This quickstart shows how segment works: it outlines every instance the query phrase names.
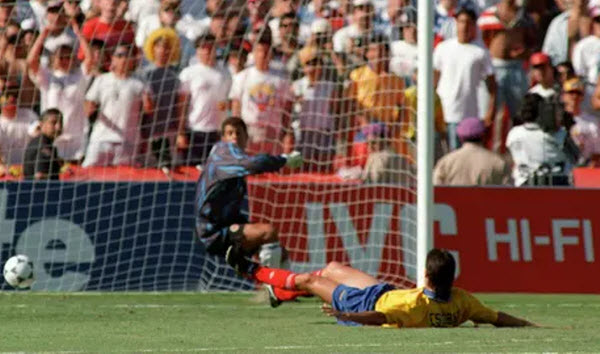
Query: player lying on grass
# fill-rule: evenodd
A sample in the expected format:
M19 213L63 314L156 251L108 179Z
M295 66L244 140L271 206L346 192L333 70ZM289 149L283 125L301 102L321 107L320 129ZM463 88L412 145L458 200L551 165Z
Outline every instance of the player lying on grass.
M250 261L232 249L227 252L227 262L238 271L256 280L272 285L279 301L290 300L308 293L317 295L327 303L322 308L325 313L336 318L341 325L367 325L399 327L455 327L469 320L478 323L488 323L500 327L535 326L530 322L517 318L503 312L498 312L484 306L469 292L453 286L456 263L449 251L434 249L428 253L426 263L426 287L411 289L395 289L392 285L380 282L368 274L336 262L331 262L322 270L312 273L297 274L288 270L267 268Z
M196 221L195 232L200 241L204 244L208 253L224 257L227 250L231 245L244 256L251 256L261 249L259 257L262 264L278 267L285 255L279 244L277 232L272 225L264 223L249 223L248 212L247 187L245 177L249 175L276 171L285 166L296 168L302 164L302 158L298 152L287 155L274 156L265 154L249 156L244 152L248 139L247 127L241 118L231 117L222 122L222 140L214 146L209 155L197 184L195 209Z

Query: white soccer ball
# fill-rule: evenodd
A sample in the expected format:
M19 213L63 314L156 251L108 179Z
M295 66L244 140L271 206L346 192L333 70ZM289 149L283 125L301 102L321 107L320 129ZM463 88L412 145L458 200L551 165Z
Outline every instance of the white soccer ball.
M33 262L25 255L15 255L6 262L4 266L3 275L6 282L13 287L18 288L27 288L31 286L34 280Z

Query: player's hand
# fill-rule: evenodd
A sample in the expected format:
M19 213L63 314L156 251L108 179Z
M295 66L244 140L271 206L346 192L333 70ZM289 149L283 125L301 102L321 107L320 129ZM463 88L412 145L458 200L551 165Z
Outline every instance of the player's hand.
M287 159L286 164L287 167L294 169L298 168L302 165L303 161L303 158L299 151L294 151L289 154L283 154L282 156L286 158Z
M323 303L321 307L321 311L328 316L333 317L337 317L342 314L338 311L332 308L329 304L325 303Z

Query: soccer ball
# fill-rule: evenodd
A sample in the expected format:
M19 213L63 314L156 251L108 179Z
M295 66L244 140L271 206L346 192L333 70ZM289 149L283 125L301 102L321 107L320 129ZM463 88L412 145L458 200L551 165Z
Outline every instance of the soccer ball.
M34 280L33 264L29 258L25 255L15 255L6 262L4 266L3 275L6 282L13 287L18 288L27 288L31 286Z

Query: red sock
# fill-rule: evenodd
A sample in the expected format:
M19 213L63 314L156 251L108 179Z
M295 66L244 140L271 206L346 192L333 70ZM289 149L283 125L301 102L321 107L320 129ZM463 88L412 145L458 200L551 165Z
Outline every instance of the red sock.
M300 291L288 290L276 287L273 288L276 298L282 301L290 301L294 300L298 297L303 296L310 296L311 294L306 291Z
M280 288L290 290L295 290L295 277L298 275L288 270L259 266L255 272L254 277L257 281L272 285L277 288Z

